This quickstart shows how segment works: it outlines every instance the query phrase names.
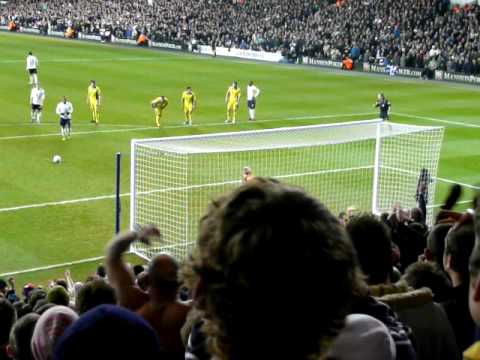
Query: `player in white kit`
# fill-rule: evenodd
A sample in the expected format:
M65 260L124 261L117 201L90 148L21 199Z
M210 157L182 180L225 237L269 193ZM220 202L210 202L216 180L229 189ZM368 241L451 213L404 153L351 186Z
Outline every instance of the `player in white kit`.
M73 110L73 105L69 102L65 96L64 96L61 102L57 104L56 110L56 114L60 116L60 121L62 140L64 141L71 136L71 122Z
M247 103L249 115L249 121L254 121L255 119L256 99L259 95L260 94L260 90L253 84L253 81L250 81L247 87Z
M32 52L29 52L26 61L26 69L29 74L30 81L28 82L31 84L35 84L35 86L38 82L38 68L39 64L38 60L36 56L34 56Z
M31 112L31 123L40 123L42 114L43 106L45 98L45 92L43 88L41 88L39 82L33 86L31 92L30 96Z

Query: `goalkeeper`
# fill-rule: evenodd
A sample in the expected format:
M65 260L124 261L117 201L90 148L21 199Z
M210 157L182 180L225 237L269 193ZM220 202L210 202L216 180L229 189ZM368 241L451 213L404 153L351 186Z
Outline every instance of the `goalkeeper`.
M155 116L155 120L157 127L160 127L160 124L163 111L168 105L168 98L164 96L160 96L155 99L151 102L151 105L154 110Z

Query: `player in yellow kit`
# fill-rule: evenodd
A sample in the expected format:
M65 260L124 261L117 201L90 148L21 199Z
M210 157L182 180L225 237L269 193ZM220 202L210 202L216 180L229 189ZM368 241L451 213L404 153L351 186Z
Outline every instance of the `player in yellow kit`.
M101 104L101 92L100 88L96 85L96 81L95 80L91 80L90 86L88 88L87 99L87 103L89 106L92 113L92 118L91 122L96 124L97 126L99 122L99 108Z
M232 85L228 89L225 97L225 101L227 105L227 119L224 123L230 123L235 124L236 120L239 102L240 100L241 92L236 81L234 81Z
M154 110L155 115L155 119L157 127L160 127L160 122L162 115L163 110L167 107L168 103L168 98L164 96L160 96L155 99L151 102L151 105Z
M192 114L196 107L196 97L192 90L190 86L185 89L187 90L182 93L181 102L185 117L185 125L192 125Z

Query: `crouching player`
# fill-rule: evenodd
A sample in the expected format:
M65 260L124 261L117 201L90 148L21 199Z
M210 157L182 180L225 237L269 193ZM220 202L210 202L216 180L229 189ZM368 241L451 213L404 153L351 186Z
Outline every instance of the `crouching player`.
M56 114L60 116L60 121L62 140L64 141L71 136L71 121L73 110L72 104L68 101L66 97L64 96L61 102L58 103L56 109Z
M155 99L151 102L151 105L154 110L155 116L155 120L157 127L160 127L160 123L162 115L163 110L167 107L168 103L168 98L164 96L160 96Z

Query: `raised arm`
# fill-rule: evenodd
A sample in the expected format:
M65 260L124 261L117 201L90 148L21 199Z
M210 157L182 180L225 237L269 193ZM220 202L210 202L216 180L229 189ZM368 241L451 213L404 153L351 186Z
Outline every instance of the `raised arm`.
M148 295L137 286L132 272L128 268L123 259L123 255L135 241L140 241L149 244L149 238L152 236L160 236L159 230L154 227L150 226L141 230L140 232L130 231L122 233L116 236L107 247L106 262L107 275L111 284L114 288L116 292L119 304L125 307L133 310L137 309L150 299Z

